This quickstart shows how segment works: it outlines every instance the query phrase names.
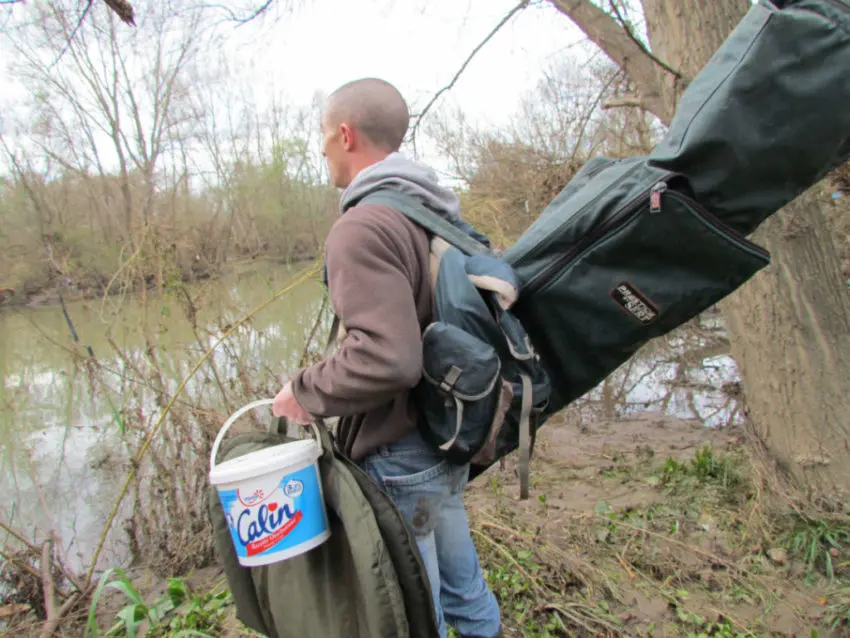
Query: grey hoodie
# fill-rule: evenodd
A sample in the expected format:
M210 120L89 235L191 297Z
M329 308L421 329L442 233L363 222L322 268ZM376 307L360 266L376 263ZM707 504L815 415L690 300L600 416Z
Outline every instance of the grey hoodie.
M363 169L343 192L340 201L340 213L344 213L351 203L378 189L387 187L416 198L433 210L449 219L459 220L461 215L459 198L453 191L440 185L435 171L423 164L410 159L398 152L393 152L383 160Z
M408 158L395 151L382 160L362 170L342 193L340 200L340 214L344 213L351 205L376 190L387 188L415 198L486 246L490 247L489 239L461 219L461 207L459 198L452 190L440 185L435 171L423 164Z

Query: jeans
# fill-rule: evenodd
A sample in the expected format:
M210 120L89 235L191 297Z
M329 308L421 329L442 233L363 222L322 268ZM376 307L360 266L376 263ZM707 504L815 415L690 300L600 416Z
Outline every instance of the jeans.
M497 601L483 577L475 548L472 541L462 497L463 490L468 480L469 466L452 464L436 454L417 432L397 442L379 448L360 462L363 467L389 495L407 522L415 537L430 580L441 638L447 637L447 623L463 636L493 638L500 633L500 614Z

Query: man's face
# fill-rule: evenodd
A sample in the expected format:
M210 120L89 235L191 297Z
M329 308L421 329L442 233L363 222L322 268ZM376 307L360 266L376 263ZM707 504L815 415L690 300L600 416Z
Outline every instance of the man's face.
M347 153L343 145L343 132L339 126L334 123L328 121L327 117L322 118L321 128L323 136L323 156L325 157L329 170L331 181L334 186L338 188L343 188L347 187L349 183L346 157Z

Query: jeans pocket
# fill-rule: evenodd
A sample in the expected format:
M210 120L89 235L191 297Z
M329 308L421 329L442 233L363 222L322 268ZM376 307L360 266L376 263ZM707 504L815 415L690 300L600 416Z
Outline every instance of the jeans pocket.
M429 458L427 462L431 464L423 468L423 458L403 455L372 458L365 462L367 470L390 497L417 537L425 536L435 529L442 509L453 493L453 484L454 466L443 459L435 463Z

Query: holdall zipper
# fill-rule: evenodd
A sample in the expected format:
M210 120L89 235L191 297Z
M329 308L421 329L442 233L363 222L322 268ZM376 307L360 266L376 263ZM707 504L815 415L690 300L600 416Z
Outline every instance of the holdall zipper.
M590 201L580 208L578 212L573 215L567 220L561 223L553 232L549 233L548 237L553 237L559 235L563 228L569 224L572 220L581 215L600 198L635 172L643 164L637 163L627 170L606 188L602 190ZM529 260L540 252L548 248L549 242L544 241L537 244L530 250L516 259L511 266L516 270L521 264ZM614 165L607 165L592 173L589 179L596 174L607 168L611 168Z
M651 188L645 190L629 205L621 209L587 234L575 245L555 261L528 282L523 288L521 295L531 295L547 283L549 279L579 254L591 246L599 239L610 231L615 230L630 220L636 212L640 211L653 191L659 188L657 181Z
M702 205L692 198L677 191L669 191L668 195L682 201L685 205L708 225L712 227L720 233L735 242L739 247L767 260L770 260L770 254L768 251L747 239L745 236L738 231L707 211Z
M648 192L650 214L659 214L662 210L662 193L678 199L705 223L746 251L766 260L770 260L770 255L768 251L746 239L743 235L708 212L695 200L679 192L668 190L666 179L672 179L675 174L656 183L629 206L619 211L588 234L583 239L536 276L523 288L523 294L531 295L549 282L547 281L578 255L591 247L606 234L616 230L632 219L635 212L639 212L645 201L645 197Z

